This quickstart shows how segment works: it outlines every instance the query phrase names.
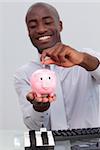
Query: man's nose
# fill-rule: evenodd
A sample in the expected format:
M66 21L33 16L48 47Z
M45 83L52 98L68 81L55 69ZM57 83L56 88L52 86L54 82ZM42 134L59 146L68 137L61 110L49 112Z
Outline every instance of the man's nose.
M37 30L38 34L42 34L46 32L47 30L47 28L43 23L39 23Z

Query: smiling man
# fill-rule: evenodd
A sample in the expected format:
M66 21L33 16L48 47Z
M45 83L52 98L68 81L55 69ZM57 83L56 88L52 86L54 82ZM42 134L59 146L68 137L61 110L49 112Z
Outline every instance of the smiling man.
M56 10L57 9L55 9L51 6L50 6L47 4L44 5L43 3L39 4L36 4L31 7L28 11L27 15L26 16L26 21L29 33L29 36L33 44L38 50L40 54L41 54L43 50L54 46L57 42L61 42L60 36L60 32L62 29L62 22L59 20L59 16Z
M30 62L18 69L15 75L15 87L18 94L21 107L23 114L24 122L26 126L30 129L36 130L44 126L49 129L59 129L91 127L99 126L99 95L100 73L100 54L96 53L95 51L87 49L83 51L81 50L77 50L67 45L62 43L60 33L63 27L62 22L56 9L52 6L46 3L34 3L29 9L26 15L26 21L29 37L33 45L37 48L39 54L40 62ZM44 97L37 97L36 93L32 93L30 82L30 77L33 72L41 68L43 68L43 64L50 66L51 70L55 71L57 78L57 84L56 101L55 97L47 97L46 102ZM49 57L49 59L46 58Z

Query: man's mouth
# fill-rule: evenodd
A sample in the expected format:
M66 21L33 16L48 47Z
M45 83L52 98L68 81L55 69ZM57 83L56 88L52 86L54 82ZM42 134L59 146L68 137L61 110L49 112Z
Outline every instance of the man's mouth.
M43 37L39 37L38 40L42 42L47 41L52 37L50 36L41 36Z

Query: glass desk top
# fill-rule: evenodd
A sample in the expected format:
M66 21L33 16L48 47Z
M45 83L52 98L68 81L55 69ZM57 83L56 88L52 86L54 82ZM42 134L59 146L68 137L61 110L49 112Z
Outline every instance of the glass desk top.
M28 131L23 131L7 130L0 130L0 150L25 150L25 142L24 133L28 133ZM78 141L73 142L73 144L68 140L64 140L66 141L59 141L55 142L54 150L72 150L71 147L73 145L78 144L82 145L81 144L86 145L86 141L85 144L84 144L83 140L82 142ZM99 150L100 150L100 149L96 149Z
M21 131L4 130L1 130L0 133L0 150L24 150L24 135L23 137L24 133L23 135L24 131L23 132Z
M25 150L25 144L24 133L26 133L26 130L25 132L23 131L18 131L12 130L14 131L10 130L1 130L0 133L0 150ZM61 141L60 143L60 141L56 143L54 150L70 150L70 142L68 141ZM67 149L64 145L69 145L66 147L68 147Z

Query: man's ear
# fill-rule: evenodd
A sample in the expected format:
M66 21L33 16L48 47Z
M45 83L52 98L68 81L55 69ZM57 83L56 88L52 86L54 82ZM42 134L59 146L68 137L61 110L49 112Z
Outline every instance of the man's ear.
M60 33L63 29L63 25L62 21L59 21Z

